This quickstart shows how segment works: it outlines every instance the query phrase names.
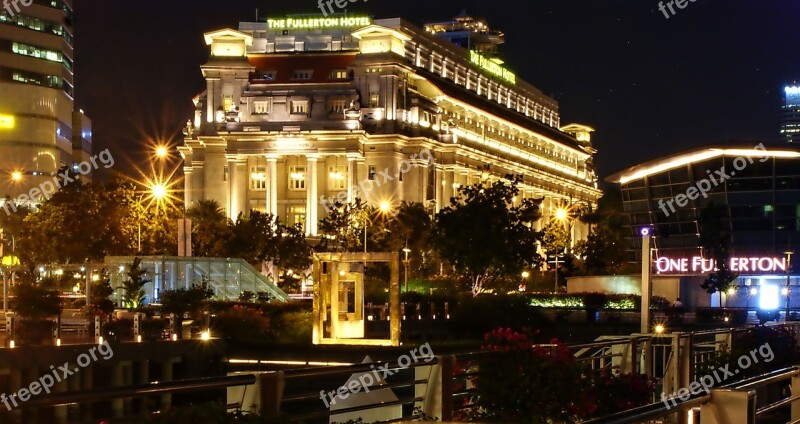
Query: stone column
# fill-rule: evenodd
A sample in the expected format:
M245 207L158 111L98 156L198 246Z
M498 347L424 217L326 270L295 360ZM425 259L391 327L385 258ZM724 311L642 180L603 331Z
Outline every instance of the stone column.
M246 160L238 158L229 158L230 186L230 219L235 220L241 212L247 213L246 206L246 189L248 181L246 169Z
M350 203L354 201L355 195L354 187L357 185L356 170L356 161L357 157L348 155L347 158L347 202Z
M193 200L193 180L192 169L188 167L184 167L184 179L185 183L184 192L184 202L185 208L191 207Z
M277 184L278 180L277 169L277 163L278 157L273 155L268 155L266 156L268 164L266 179L267 177L266 192L266 212L274 215L278 215L278 208L277 204L278 188Z
M307 165L306 186L307 196L306 219L306 231L308 235L312 236L317 234L318 220L318 208L319 204L318 191L318 174L317 170L319 157L315 155L309 155L307 158Z

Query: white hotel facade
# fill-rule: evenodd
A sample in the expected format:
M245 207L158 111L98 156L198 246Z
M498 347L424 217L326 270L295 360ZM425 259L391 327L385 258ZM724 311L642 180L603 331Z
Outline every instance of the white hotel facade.
M290 223L303 223L309 235L317 235L318 222L326 213L320 199L336 198L340 192L351 202L361 181L373 180L372 188L362 196L370 203L422 202L434 212L449 204L458 187L511 174L523 175L523 197L544 198L545 217L561 205L594 204L600 195L592 163L591 128L575 124L561 127L557 102L512 73L494 55L503 35L489 30L485 23L463 16L451 22L419 28L399 18L374 20L365 17L329 18L288 18L241 23L238 30L226 29L204 34L211 51L210 61L201 67L208 89L196 98L195 119L187 125L185 142L179 149L184 161L186 207L204 198L218 201L232 219L251 210L270 212ZM465 35L473 49L467 50L440 36ZM584 237L586 229L575 224L575 241ZM379 175L387 170L394 180L386 181ZM433 164L414 158L425 157L430 152ZM408 161L417 162L408 171Z

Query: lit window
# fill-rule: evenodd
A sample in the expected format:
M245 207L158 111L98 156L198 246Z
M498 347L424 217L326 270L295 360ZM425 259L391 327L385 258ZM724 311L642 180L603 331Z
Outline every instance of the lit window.
M371 180L375 180L376 178L376 169L374 165L370 165L369 168L369 173L368 178Z
M225 166L223 170L223 181L227 182L229 179L229 167Z
M331 106L331 113L343 113L346 107L346 101L344 100L334 100L330 102Z
M308 100L291 100L291 114L308 114Z
M329 190L343 190L346 188L347 180L347 174L345 166L329 166L328 182Z
M348 78L348 71L344 70L336 70L332 72L331 77L333 79L339 79L339 80Z
M305 225L306 210L305 206L299 205L291 205L288 212L289 224L294 225L300 224L301 225Z
M271 102L267 101L255 101L254 104L253 113L256 114L267 114L271 113Z
M226 96L223 96L223 109L226 111L232 111L233 109L233 101L232 96L228 95L224 95Z
M379 94L375 93L371 93L370 96L370 107L373 108L377 108L379 104Z
M289 179L289 188L292 190L305 190L305 166L296 166L290 168Z
M266 167L257 167L253 166L255 167L250 167L250 190L265 190L267 181L266 180Z

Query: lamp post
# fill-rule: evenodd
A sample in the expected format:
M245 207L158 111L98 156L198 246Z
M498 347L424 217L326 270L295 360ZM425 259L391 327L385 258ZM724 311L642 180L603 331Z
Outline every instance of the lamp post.
M410 261L409 260L409 256L408 256L411 251L412 250L407 247L406 247L401 250L405 253L405 260L403 261L405 268L404 280L405 290L406 294L408 291L408 277Z
M141 205L142 200L145 194L148 195L154 199L159 202L163 200L167 195L167 186L163 183L155 183L149 187L150 192L140 194L139 198L137 203ZM142 253L141 244L141 233L142 229L141 224L141 216L137 222L138 228L138 238L137 249L138 253ZM149 206L148 209L149 212Z
M564 249L564 253L571 249L572 239L572 229L571 231L572 223L569 213L569 208L560 207L555 210L554 219L567 227L568 237L567 244ZM559 267L559 255L558 251L555 255L555 272L554 293L559 293L559 281L558 277Z
M783 253L787 256L786 271L786 286L784 290L784 293L786 297L786 314L785 318L787 322L789 318L790 302L790 294L791 296L790 286L791 259L794 253L793 251L788 250Z

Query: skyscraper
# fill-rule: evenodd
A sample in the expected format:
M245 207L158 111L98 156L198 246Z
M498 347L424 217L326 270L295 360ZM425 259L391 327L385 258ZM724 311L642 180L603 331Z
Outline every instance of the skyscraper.
M782 108L782 116L781 135L787 142L791 143L800 141L800 85L794 80L791 84L787 84L784 88L784 100Z
M74 107L73 22L72 0L32 0L32 2L10 2L0 9L0 197L16 197L22 194L31 194L31 190L46 180L52 181L59 169L86 160L91 152L91 123L81 110ZM33 202L40 198L34 190Z

